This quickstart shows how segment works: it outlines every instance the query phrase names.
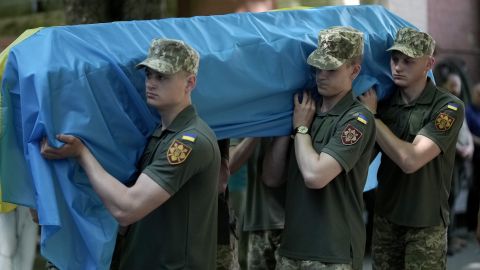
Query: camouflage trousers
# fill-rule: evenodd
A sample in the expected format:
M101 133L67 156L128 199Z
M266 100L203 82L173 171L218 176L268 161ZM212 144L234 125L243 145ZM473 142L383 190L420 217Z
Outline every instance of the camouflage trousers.
M375 215L374 218L372 246L373 269L380 270L386 269L391 270L398 269L415 270L419 269L438 270L446 269L447 235L447 228L442 225L430 227L410 227L397 225L392 223L385 218Z
M271 270L275 269L277 258L277 250L280 244L282 231L281 229L276 229L278 230L254 231L249 233L248 248L247 260L248 270Z
M230 245L217 245L217 261L216 259L217 270L239 270L240 268L238 258L238 240L234 237L233 233L230 233Z
M299 260L290 259L282 256L279 256L277 263L276 270L320 270L318 269L325 270L352 270L353 268L351 264L328 264L317 261Z

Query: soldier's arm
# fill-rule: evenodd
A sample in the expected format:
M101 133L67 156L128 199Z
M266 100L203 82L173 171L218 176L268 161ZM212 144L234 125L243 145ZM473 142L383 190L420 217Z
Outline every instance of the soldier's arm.
M343 170L338 161L328 154L324 153L317 153L313 147L312 142L312 137L308 134L296 134L294 142L295 155L298 165L300 171L308 188L322 188L328 184L332 180ZM316 105L315 101L308 92L304 92L301 103L297 94L294 98L294 104L295 104L293 120L293 126L296 127L302 125L310 127L313 120L316 109Z
M78 138L68 135L60 135L56 138L66 144L62 147L57 149L50 146L45 142L43 142L41 151L43 156L49 159L62 159L70 157L76 158L85 171L90 182L108 210L122 226L126 226L139 220L168 200L171 195L146 174L142 173L133 186L127 187L111 175L104 169L86 146Z
M229 165L230 171L231 173L235 173L248 159L254 151L257 144L260 139L258 138L244 138L239 144L235 146L230 148L230 156Z
M416 171L432 160L441 153L441 149L434 141L427 137L422 135L417 135L414 139L412 143L399 139L380 119L376 118L375 120L376 126L376 140L382 151L400 167L403 172L408 173L412 173ZM377 111L377 98L375 89L370 89L370 90L358 97L366 107L375 115Z
M429 138L422 135L416 135L412 143L407 142L400 139L380 120L376 118L376 129L377 127L376 138L377 142L385 154L401 168L403 172L408 174L413 173L438 156L441 152L441 150L437 144Z
M330 155L326 153L322 152L319 154L314 150L311 137L307 134L297 134L295 137L295 153L298 165L304 179L306 187L314 189L320 189L324 187L334 179L338 175L342 172L343 169L339 162Z

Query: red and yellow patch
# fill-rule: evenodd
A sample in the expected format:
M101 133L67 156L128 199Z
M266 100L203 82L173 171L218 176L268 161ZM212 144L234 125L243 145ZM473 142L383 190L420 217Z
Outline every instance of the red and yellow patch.
M362 132L350 124L348 124L344 129L342 132L341 139L342 143L345 145L352 145L359 141L362 136L363 136Z
M183 143L178 140L175 140L171 145L168 150L167 153L167 158L169 163L173 165L175 165L183 163L188 157L192 149L190 147Z
M445 131L449 130L452 127L455 120L456 119L447 114L442 112L443 113L439 113L439 114L435 120L435 125L438 130Z

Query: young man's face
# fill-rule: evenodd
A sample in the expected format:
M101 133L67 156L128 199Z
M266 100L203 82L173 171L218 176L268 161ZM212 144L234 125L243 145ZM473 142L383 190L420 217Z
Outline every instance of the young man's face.
M390 63L393 80L396 85L400 87L405 88L413 85L420 80L424 80L428 71L432 68L433 63L433 59L429 56L424 56L416 58L412 58L398 51L392 51Z
M189 77L194 75L189 75L181 71L174 74L164 74L149 68L145 68L146 78L146 96L148 104L158 109L166 109L169 107L173 107L183 102L187 93L186 88L188 84Z
M320 95L325 97L334 96L351 89L352 82L356 74L354 76L354 72L355 65L348 64L344 64L335 70L329 70L315 69L317 89Z

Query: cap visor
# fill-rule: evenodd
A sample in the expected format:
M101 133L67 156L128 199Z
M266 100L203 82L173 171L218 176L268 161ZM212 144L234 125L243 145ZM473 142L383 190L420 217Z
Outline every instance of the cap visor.
M343 62L338 59L331 56L322 54L318 49L311 53L307 59L307 63L310 65L323 70L335 70L337 69L344 64L345 60Z
M394 45L386 50L387 51L398 51L412 58L415 58L419 56L417 56L413 53L411 49L403 45L397 44L398 45Z
M173 74L177 72L179 70L175 70L171 64L161 59L150 59L148 58L136 65L137 69L145 67L147 67L158 72L165 74Z

